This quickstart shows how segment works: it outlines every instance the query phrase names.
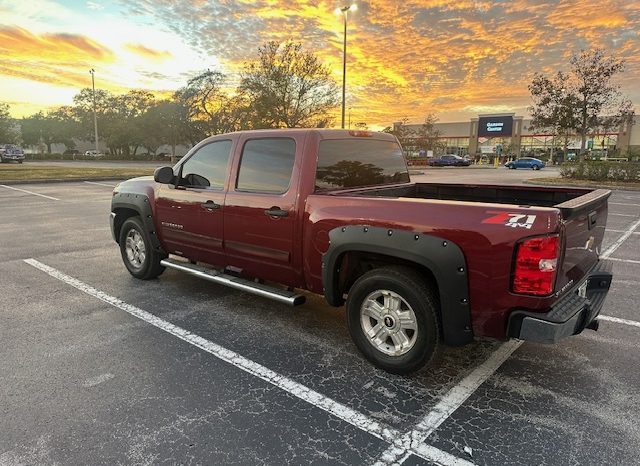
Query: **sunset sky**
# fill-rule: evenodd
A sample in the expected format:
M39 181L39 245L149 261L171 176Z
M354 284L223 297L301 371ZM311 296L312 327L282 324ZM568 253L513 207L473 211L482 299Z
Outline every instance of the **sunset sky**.
M530 101L527 86L536 71L551 73L563 68L574 51L601 46L627 60L627 70L618 82L640 111L640 2L600 0L555 1L517 0L503 1L373 0L357 2L358 10L350 14L348 29L348 105L352 110L352 122L363 121L378 129L406 117L417 123L428 113L435 113L441 121L463 121L479 113L514 112L523 116ZM160 92L172 91L184 85L189 77L206 68L222 71L229 76L231 87L237 82L237 72L246 61L256 57L257 46L269 40L301 42L306 49L317 53L334 73L337 83L342 80L342 18L334 13L336 7L350 2L264 0L260 1L154 0L93 1L79 0L0 0L0 102L10 103L12 116L19 117L69 104L82 87L91 87L90 68L96 69L96 86L118 93L137 87Z

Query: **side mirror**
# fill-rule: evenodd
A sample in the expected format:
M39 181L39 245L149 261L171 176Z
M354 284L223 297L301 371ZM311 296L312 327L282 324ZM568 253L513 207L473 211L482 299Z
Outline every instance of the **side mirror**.
M173 184L175 179L172 167L164 166L165 167L160 167L155 170L154 175L154 180L159 183L166 184Z

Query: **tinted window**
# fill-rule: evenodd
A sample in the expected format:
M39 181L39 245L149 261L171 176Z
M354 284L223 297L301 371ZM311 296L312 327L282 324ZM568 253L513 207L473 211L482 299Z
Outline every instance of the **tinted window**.
M181 185L191 187L219 189L223 189L226 176L231 144L231 140L223 140L210 143L197 150L182 166L182 176Z
M244 146L239 171L237 185L237 190L277 193L283 193L287 191L289 186L295 157L295 140L287 138L266 138L247 141Z
M346 188L409 181L409 176L401 148L396 142L353 138L355 139L325 140L320 142L316 178L316 189L325 189Z

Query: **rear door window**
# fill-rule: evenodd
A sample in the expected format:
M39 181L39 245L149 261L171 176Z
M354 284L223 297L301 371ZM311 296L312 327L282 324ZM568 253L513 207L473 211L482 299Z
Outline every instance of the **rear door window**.
M281 194L287 191L290 184L295 157L296 145L294 140L290 138L263 138L249 140L245 143L242 154L236 187L238 191L260 192Z

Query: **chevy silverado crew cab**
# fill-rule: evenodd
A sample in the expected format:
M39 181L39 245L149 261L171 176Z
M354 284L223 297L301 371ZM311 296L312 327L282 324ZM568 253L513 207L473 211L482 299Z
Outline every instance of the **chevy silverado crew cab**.
M137 279L157 278L167 267L296 306L305 300L297 288L324 295L330 306L346 305L347 323L353 340L364 356L380 368L396 373L411 373L429 362L439 344L464 345L475 337L514 338L550 343L588 328L597 329L597 318L611 282L610 264L598 258L607 220L608 190L425 183L412 183L397 138L385 133L319 129L281 130L245 131L214 136L199 143L174 167L159 167L153 176L124 181L113 189L111 227L127 270Z

